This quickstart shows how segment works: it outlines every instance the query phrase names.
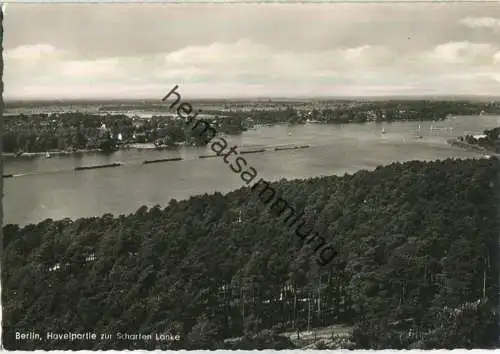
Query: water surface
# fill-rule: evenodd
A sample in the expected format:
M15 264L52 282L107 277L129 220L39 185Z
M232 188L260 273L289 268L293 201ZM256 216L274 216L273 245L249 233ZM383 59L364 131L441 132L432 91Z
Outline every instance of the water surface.
M200 154L214 154L209 148L183 147L177 150L162 151L134 150L119 151L109 156L98 154L12 160L6 160L4 173L22 174L18 177L5 179L4 194L5 223L27 224L48 218L59 219L101 215L105 213L124 214L133 212L143 205L166 205L171 198L184 199L192 195L216 192L227 192L241 187L243 183L238 174L231 171L221 158L197 159ZM289 179L349 173L362 169L370 169L397 161L445 159L449 157L468 158L480 157L478 153L468 151L446 144L447 139L465 134L480 134L483 130L500 126L500 117L482 116L478 117L458 117L435 123L428 122L420 123L422 139L417 139L419 123L411 122L330 125L321 124L294 126L281 125L250 130L239 136L226 137L230 144L243 148L289 144L311 144L312 148L243 155L250 165L256 169L260 177L271 180L283 178ZM123 162L123 167L73 172L75 166L108 163ZM185 161L141 165L142 160L182 156ZM383 127L387 134L380 134Z

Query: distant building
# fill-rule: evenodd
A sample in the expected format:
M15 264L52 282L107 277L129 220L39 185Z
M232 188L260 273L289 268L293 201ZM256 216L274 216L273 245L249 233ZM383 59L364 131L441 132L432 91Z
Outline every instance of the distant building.
M135 128L139 128L144 126L145 125L145 121L143 120L139 121L134 121L133 124Z
M106 126L105 124L102 124L100 128L99 127L98 135L100 138L108 136L109 131Z
M138 143L145 143L146 141L146 135L143 131L143 133L134 133L133 135L133 139Z

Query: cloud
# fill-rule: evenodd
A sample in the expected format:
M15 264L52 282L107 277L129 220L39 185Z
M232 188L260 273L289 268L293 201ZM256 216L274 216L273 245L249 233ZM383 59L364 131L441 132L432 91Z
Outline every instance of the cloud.
M48 44L38 44L34 45L25 45L17 47L11 50L6 50L6 60L18 60L28 62L38 61L43 60L47 60L62 59L65 53L65 52L57 49L53 46Z
M500 49L489 43L455 42L442 43L432 48L411 52L399 52L380 45L366 45L311 51L301 51L281 50L245 39L233 42L217 42L204 46L189 46L170 52L140 56L127 56L105 57L92 60L81 60L69 51L46 44L27 45L14 48L5 52L5 98L148 98L161 97L166 89L175 84L182 85L183 91L195 96L231 97L244 96L362 95L417 94L441 92L447 94L490 92L494 94L500 92L498 77L500 66Z
M495 63L495 57L499 53L499 48L491 44L487 43L454 42L453 42L437 45L431 52L427 54L428 59L447 64L453 64L484 65L491 65Z
M61 63L61 67L60 71L62 75L79 78L93 77L93 76L102 78L107 76L113 77L116 73L117 67L119 63L119 58L110 58L108 59L103 59L90 61L88 60L74 60L66 62Z
M473 28L483 28L500 29L500 19L498 19L490 17L467 17L461 20L460 19L460 23L468 27Z

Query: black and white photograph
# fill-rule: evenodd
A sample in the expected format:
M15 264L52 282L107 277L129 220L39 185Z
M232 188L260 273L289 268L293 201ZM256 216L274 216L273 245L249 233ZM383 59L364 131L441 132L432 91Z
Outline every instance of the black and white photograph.
M230 3L4 3L1 8L3 107L0 128L2 209L1 264L2 348L9 350L158 350L494 349L500 346L499 314L500 284L500 2L400 2L264 3L238 1Z

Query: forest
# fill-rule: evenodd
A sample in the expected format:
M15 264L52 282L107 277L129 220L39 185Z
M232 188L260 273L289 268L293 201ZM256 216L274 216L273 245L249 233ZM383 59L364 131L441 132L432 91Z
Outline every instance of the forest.
M72 151L90 149L99 149L106 152L111 152L130 143L154 143L160 146L174 147L179 143L186 143L194 145L206 145L206 140L202 138L181 120L176 120L169 116L155 116L150 119L131 118L123 114L100 115L78 112L69 112L60 114L47 114L19 115L9 116L5 118L6 129L3 135L4 152L10 153L27 152ZM230 134L239 134L247 129L243 127L241 118L229 117L220 120L217 115L207 120L221 133Z
M3 342L6 349L248 349L284 349L297 347L281 333L342 324L353 326L350 349L381 349L492 348L497 346L498 322L498 250L499 160L492 158L398 163L352 174L273 182L272 187L315 223L314 228L339 250L339 255L325 267L318 266L309 245L302 243L284 223L277 222L275 215L263 209L258 198L247 186L227 194L216 193L196 196L180 201L172 199L167 206L141 207L134 214L44 221L26 226L5 225L3 229L2 280ZM145 333L176 333L181 340L171 342L102 340L93 342L77 341L15 340L15 331L44 333L48 332Z

